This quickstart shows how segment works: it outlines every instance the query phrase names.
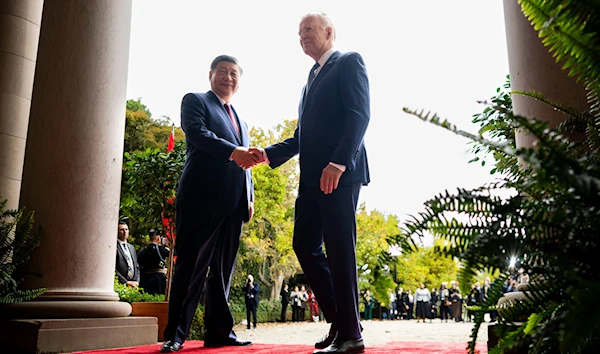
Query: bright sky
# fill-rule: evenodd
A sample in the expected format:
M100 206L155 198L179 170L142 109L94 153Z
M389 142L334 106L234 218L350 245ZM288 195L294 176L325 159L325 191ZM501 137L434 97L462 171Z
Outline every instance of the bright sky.
M403 107L431 110L462 128L474 132L478 128L471 123L472 115L484 109L475 101L489 99L504 82L508 69L502 2L485 0L339 1L254 1L232 0L226 2L187 0L170 1L156 0L134 0L127 98L141 98L155 116L169 116L178 126L181 97L189 91L204 92L210 89L208 74L211 61L219 54L229 54L238 58L244 70L239 89L232 102L240 116L248 125L270 129L285 119L296 119L300 93L313 62L301 49L297 35L299 20L306 13L320 11L330 14L337 31L336 48L342 51L357 51L363 56L369 74L371 89L371 121L365 138L372 183L361 190L361 202L366 202L367 208L397 215L403 219L422 210L423 202L446 189L477 186L491 180L488 169L466 162L472 157L466 140L402 112Z

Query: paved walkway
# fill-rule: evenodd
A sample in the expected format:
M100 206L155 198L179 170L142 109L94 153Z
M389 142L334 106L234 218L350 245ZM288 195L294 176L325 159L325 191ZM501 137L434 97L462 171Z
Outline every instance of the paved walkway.
M399 320L394 321L384 320L363 321L363 337L367 346L379 345L397 341L422 342L462 342L467 343L470 339L471 332L473 327L472 323L458 323L452 322L442 323L439 319L424 323L418 323L414 320L409 321ZM256 330L246 330L246 325L236 325L234 329L237 335L242 339L251 340L256 343L273 344L311 344L326 334L329 329L329 325L323 322L316 323L306 322L273 323L259 324ZM478 342L487 342L487 329L488 323L484 323L479 331Z

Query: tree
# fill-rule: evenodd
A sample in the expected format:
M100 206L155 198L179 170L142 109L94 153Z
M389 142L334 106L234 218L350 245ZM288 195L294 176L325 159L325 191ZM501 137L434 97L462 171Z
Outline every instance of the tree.
M126 152L142 152L149 148L153 150L158 148L162 151L166 151L167 143L172 127L171 118L164 116L157 118L153 118L149 108L142 103L140 97L136 100L128 100L126 103L126 120L124 150ZM180 127L175 127L175 141L181 141L185 140L185 135L183 131Z
M393 270L393 266L391 262L382 262L379 256L382 252L387 252L389 245L386 240L390 237L398 233L398 220L396 216L392 215L386 215L376 210L368 212L365 203L359 206L357 214L357 240L356 251L358 274L359 289L363 292L369 290L376 299L385 305L388 298L388 289L395 289L396 285L394 281Z

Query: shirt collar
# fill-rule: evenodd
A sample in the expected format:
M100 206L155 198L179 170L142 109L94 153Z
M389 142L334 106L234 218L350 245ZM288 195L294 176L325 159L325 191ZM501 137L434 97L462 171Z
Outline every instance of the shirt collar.
M337 51L338 50L334 47L332 47L323 54L318 61L319 65L320 65L319 68L322 68L332 55L333 53Z
M214 93L213 94L217 97L220 102L222 106L226 104L227 102L223 99L217 94L213 91L212 90L210 91Z

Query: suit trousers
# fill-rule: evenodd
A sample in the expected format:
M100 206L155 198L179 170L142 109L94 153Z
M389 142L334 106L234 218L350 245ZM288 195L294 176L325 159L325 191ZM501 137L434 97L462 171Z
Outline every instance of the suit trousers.
M284 301L282 301L281 306L281 316L280 321L282 322L286 322L286 316L288 304L288 302Z
M252 301L246 301L247 326L247 330L251 328L251 322L253 326L255 329L257 325L257 306L256 302ZM252 323L251 321L251 314L253 317L253 321Z
M355 184L347 186L339 186L333 193L326 195L317 187L308 187L301 183L295 207L295 221L293 243L294 250L327 322L332 323L338 331L338 337L345 340L361 338L359 309L359 297L356 264L356 210L361 184ZM327 254L322 250L324 242Z
M234 271L244 218L247 213L247 201L244 193L234 213L228 215L204 214L200 213L192 207L178 207L176 214L177 236L174 251L177 257L170 295L168 324L164 331L165 340L172 340L183 343L188 336L191 324L203 290L206 299L205 314L206 339L219 342L237 338L232 329L235 323L227 302L229 294L231 277Z

